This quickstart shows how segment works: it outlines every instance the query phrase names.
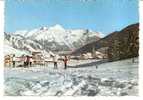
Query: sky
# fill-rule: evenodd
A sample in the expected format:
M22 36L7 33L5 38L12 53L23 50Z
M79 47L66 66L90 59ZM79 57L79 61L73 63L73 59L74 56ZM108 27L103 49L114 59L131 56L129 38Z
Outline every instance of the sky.
M138 1L139 0L6 0L5 3L5 32L13 32L21 30L30 30L41 27L45 26L50 27L59 24L65 28L66 29L89 29L97 32L101 32L106 35L112 32L121 30L122 29L131 24L133 24L139 22Z

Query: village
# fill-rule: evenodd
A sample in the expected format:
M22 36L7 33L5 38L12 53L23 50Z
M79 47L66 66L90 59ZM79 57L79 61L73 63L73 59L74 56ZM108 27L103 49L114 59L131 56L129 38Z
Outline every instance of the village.
M79 56L70 55L71 51L63 52L65 53L61 52L59 54L55 54L52 52L47 53L47 52L36 51L34 52L30 52L32 53L28 55L24 54L20 55L16 55L16 53L14 54L5 55L4 64L5 67L13 67L11 68L20 67L29 67L33 66L32 67L37 65L46 66L49 64L47 63L53 63L53 65L55 60L53 59L58 59L55 61L59 62L63 62L65 58L66 55L67 58L69 63L72 60L82 60L95 59L95 58L99 60L102 60L107 58L107 55L97 51L94 54L93 56L93 54L89 52L85 54L77 55ZM14 65L13 63L14 60Z

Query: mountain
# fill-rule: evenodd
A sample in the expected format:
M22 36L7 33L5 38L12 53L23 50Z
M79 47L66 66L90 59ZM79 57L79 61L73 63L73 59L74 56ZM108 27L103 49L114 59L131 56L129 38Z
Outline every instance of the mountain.
M36 46L40 44L41 46L47 50L58 51L62 51L73 50L82 46L88 43L99 40L101 38L100 33L91 31L92 30L79 29L75 29L73 30L69 29L65 29L60 25L57 24L57 25L50 27L42 27L34 29L30 31L25 31L27 30L22 31L18 31L12 34L15 36L19 35L24 38L27 40L25 41L34 41L36 42Z
M16 51L20 51L29 52L29 53L33 51L40 50L42 50L42 46L38 43L32 40L26 38L22 36L17 34L18 35L14 34L10 34L6 33L4 35L4 45L5 47L9 47L5 49L6 50L8 50L8 49L12 51L12 50Z
M120 31L116 31L112 33L111 33L103 38L100 39L100 40L93 42L87 44L79 48L72 52L73 56L74 55L80 54L88 52L93 52L93 47L96 50L101 50L102 48L102 52L107 53L108 57L110 61L122 59L136 57L138 56L139 44L139 23L135 23L137 24L133 24L128 26L124 28Z

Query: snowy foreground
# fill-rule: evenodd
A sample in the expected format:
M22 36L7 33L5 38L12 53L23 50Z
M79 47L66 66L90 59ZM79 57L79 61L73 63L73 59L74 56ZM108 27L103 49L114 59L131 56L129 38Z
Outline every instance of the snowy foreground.
M130 60L125 60L121 61L106 63L98 64L98 68L96 70L95 61L96 60L76 61L72 61L70 62L70 66L71 67L66 70L63 69L63 64L59 62L59 68L57 69L53 69L53 64L49 64L46 66L35 66L28 68L5 68L5 95L12 96L21 96L19 95L26 96L127 96L137 96L138 94L138 60L137 58L135 63L134 63L129 59Z

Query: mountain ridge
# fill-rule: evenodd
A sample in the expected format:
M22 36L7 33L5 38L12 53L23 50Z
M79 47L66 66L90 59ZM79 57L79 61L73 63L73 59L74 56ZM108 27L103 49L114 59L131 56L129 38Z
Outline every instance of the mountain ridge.
M85 45L85 43L89 43L90 42L99 40L101 38L100 35L101 33L96 32L86 29L64 29L62 25L57 24L51 27L43 27L37 28L29 31L23 30L25 31L17 31L11 34L13 35L17 35L22 36L26 39L29 39L33 41L36 41L48 50L48 49L54 51L67 50L72 50L77 48L77 47Z

